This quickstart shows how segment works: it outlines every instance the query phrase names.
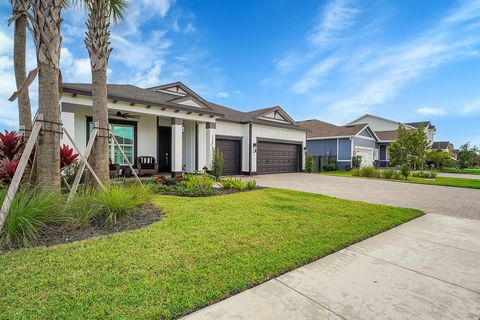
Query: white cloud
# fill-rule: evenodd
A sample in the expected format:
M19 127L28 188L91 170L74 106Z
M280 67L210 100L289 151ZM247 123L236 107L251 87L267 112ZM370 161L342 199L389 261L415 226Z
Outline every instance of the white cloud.
M68 48L63 47L61 50L61 62L62 76L65 82L91 82L91 71L90 62L89 58L76 58L71 52Z
M148 8L150 12L161 17L162 18L164 18L175 3L175 0L139 0L140 4L145 8ZM134 5L130 6L133 7Z
M424 107L416 109L416 112L421 115L440 116L447 115L447 113L444 109L440 108L428 107Z
M326 75L338 64L340 60L334 57L330 57L320 62L315 65L306 73L302 79L297 82L292 86L292 90L297 93L305 93L317 85L320 79Z
M0 55L2 55L11 54L13 47L13 42L11 38L6 34L4 32L0 31Z
M476 100L471 102L461 109L461 113L464 115L468 115L480 112L480 99L478 99Z
M230 96L228 92L223 91L218 93L217 92L217 96L221 98L226 98Z
M327 4L319 17L317 17L317 22L309 38L312 43L323 48L334 45L345 37L344 31L349 30L355 23L356 16L360 13L359 9L353 6L353 1L347 0L334 0Z

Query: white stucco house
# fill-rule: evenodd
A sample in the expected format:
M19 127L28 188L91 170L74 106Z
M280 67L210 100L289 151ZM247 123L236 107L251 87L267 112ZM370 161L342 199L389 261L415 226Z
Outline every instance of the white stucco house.
M205 168L210 169L214 148L218 147L224 154L224 174L260 174L303 171L306 145L306 130L300 126L279 106L247 112L243 112L207 101L180 82L148 88L140 88L132 85L108 84L108 97L109 123L118 141L133 164L138 156L151 156L156 158L159 173L171 172L172 176ZM92 119L92 84L64 83L61 98L61 118L64 126L70 133L82 153L85 149L93 126ZM126 164L117 147L111 147L111 161L125 167ZM69 140L65 135L62 142L68 144Z

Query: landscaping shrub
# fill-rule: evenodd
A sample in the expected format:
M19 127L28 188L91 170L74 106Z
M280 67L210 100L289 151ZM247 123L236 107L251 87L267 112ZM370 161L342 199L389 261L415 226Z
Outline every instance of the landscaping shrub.
M64 200L59 193L54 193L37 188L30 189L26 188L21 188L17 193L12 203L6 219L4 227L1 233L0 238L2 243L17 243L25 246L31 244L37 237L42 228L51 223L64 222L66 219L64 212Z
M338 167L337 163L332 161L322 167L323 171L338 171Z
M356 168L356 169L360 168L361 164L362 158L360 155L356 155L352 157L352 168Z
M364 168L360 168L360 175L364 177L377 178L381 177L380 176L380 171L373 167L362 167Z
M307 154L305 160L305 169L307 173L311 173L314 172L315 168L315 165L313 156L311 154Z
M213 186L215 181L212 177L207 174L197 175L193 175L189 174L184 177L183 181L180 182L174 189L176 194L184 196L198 197L201 196L210 196L214 194Z
M382 174L383 178L388 179L392 179L394 175L395 171L391 169L386 169L382 171Z
M97 195L97 199L102 208L102 213L106 222L111 223L116 223L117 220L129 213L134 208L147 203L152 199L149 191L138 184L136 184L126 187L115 185L110 186L110 188L105 190L99 191Z
M256 188L257 185L256 180L252 179L254 180L248 180L246 183L246 185L247 189L251 190L255 188Z
M351 171L351 175L354 176L360 176L360 169L356 168L353 168Z
M432 179L436 178L437 174L434 172L424 171L420 171L418 172L413 172L412 175L414 177L418 177L423 178Z
M211 172L213 176L214 176L218 179L221 175L222 177L223 171L224 159L223 154L219 148L215 148L211 166L212 168Z
M97 219L101 216L102 212L102 205L98 202L97 197L97 191L92 188L88 188L84 190L80 190L70 201L67 206L66 214L68 218L68 223L75 228L80 228L87 227L92 221Z
M402 179L402 175L400 171L396 170L395 170L393 175L392 178L396 180L398 180Z
M220 185L225 189L235 189L241 191L245 189L254 189L256 186L256 181L254 180L250 180L246 182L243 182L240 178L228 177L220 181Z

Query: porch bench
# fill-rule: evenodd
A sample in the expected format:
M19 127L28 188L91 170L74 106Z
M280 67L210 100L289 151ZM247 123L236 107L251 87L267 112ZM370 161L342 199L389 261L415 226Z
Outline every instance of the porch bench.
M151 156L138 156L136 162L136 168L137 166L139 176L141 176L145 174L157 174L158 172L158 162L157 162L155 157Z

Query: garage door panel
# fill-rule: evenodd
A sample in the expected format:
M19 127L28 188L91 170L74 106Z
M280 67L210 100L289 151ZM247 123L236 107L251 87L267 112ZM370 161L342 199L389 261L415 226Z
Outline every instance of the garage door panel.
M299 172L300 156L300 146L295 144L264 142L259 142L257 145L257 173L261 174L270 173L295 172Z

